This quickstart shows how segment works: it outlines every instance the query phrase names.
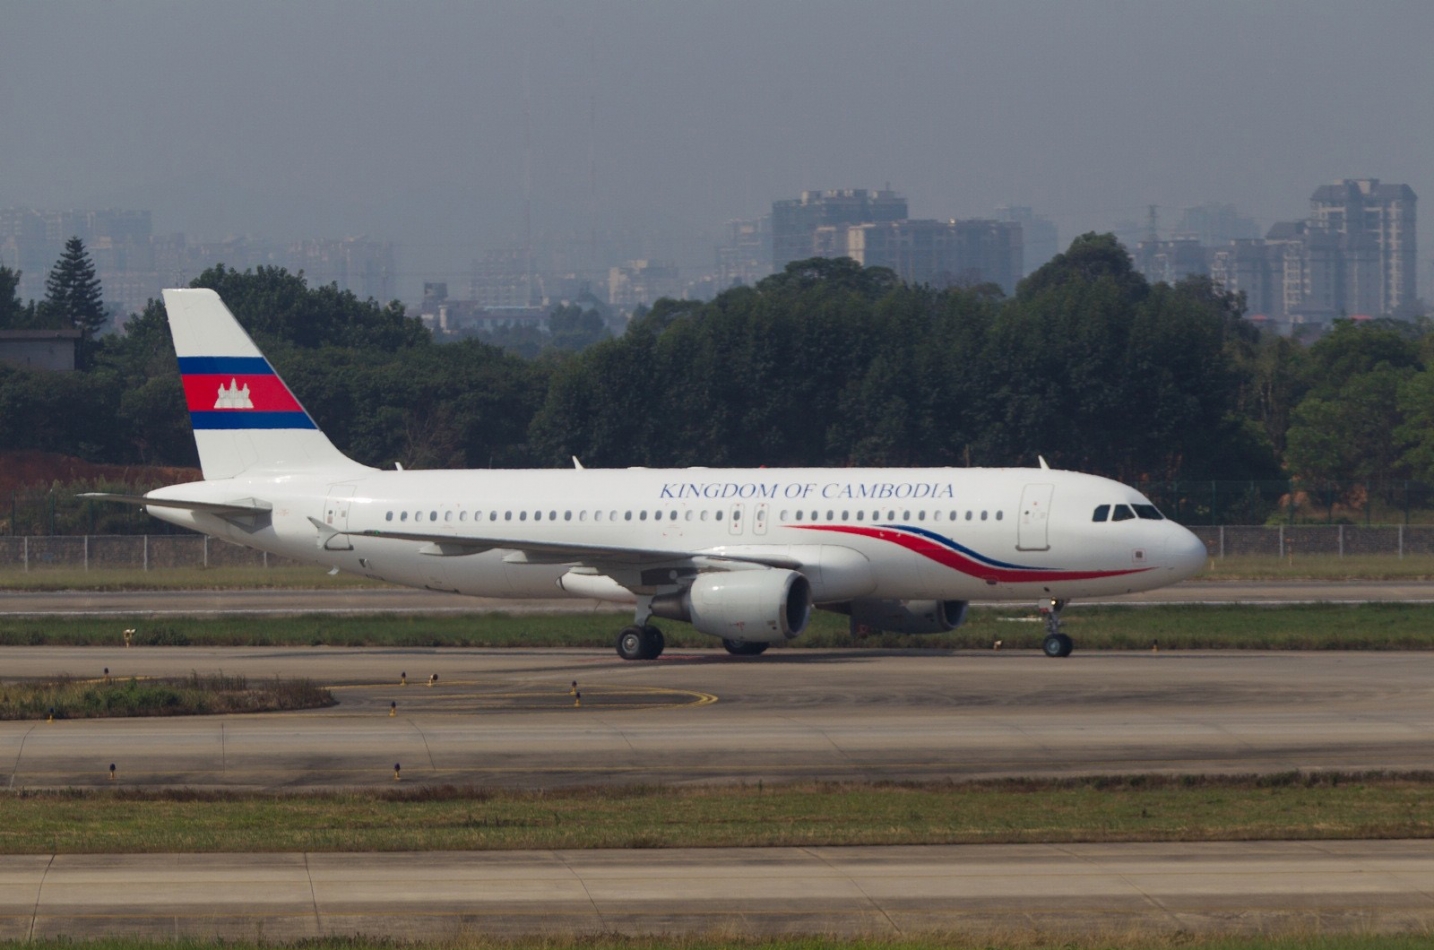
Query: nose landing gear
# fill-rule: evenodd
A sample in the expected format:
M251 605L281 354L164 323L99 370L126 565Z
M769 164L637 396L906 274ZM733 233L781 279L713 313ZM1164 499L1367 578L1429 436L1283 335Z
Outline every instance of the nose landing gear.
M1042 648L1046 656L1053 658L1060 658L1069 656L1073 650L1073 640L1061 631L1060 614L1067 602L1063 600L1052 599L1041 604L1039 610L1045 621L1046 633Z

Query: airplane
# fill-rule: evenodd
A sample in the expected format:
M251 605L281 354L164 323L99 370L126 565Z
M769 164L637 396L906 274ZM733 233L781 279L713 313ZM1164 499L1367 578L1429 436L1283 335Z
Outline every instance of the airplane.
M1045 655L1068 657L1074 642L1061 630L1060 612L1070 600L1157 589L1193 576L1204 564L1207 548L1194 534L1167 518L1140 491L1104 477L1047 468L1002 468L582 469L520 470L379 470L349 459L331 443L214 291L170 288L163 293L204 479L135 495L93 493L81 496L138 505L161 520L249 547L400 585L493 598L582 598L630 605L634 620L616 635L616 652L625 660L656 660L666 642L653 617L682 622L718 639L733 656L754 656L804 633L814 608L847 614L853 634L876 631L920 634L950 631L965 619L969 602L1035 602L1046 620Z

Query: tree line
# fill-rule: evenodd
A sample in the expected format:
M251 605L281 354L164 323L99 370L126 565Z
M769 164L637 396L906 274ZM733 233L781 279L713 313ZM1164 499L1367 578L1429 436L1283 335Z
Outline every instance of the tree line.
M1311 345L1262 333L1243 318L1243 300L1202 277L1151 285L1112 235L1087 234L1020 283L1010 298L992 284L940 289L902 284L889 269L861 267L848 259L799 261L753 287L734 287L709 302L663 300L634 317L626 333L576 349L547 347L531 359L475 339L441 344L397 302L384 305L268 266L244 272L216 265L191 283L217 290L337 446L363 463L386 467L491 467L584 465L599 466L1023 466L1038 460L1136 483L1185 479L1296 479L1354 484L1395 478L1434 479L1434 330L1427 322L1343 321ZM162 303L154 300L115 334L84 330L88 349L77 374L51 374L0 366L0 448L37 448L107 462L194 465L196 458ZM0 267L0 326L80 318L58 309L61 299L20 307L11 273ZM565 328L595 339L577 313L562 312Z

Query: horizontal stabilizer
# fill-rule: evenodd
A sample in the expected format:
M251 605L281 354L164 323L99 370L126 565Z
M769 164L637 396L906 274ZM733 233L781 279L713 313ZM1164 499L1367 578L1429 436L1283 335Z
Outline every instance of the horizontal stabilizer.
M253 498L246 498L223 503L194 501L138 495L107 493L82 493L76 497L80 498L153 507L160 507L209 513L222 516L251 515L271 512L273 506L268 502Z

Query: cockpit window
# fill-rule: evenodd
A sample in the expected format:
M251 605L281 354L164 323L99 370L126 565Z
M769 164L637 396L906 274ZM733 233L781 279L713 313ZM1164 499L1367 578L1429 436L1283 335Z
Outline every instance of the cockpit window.
M1137 504L1132 506L1140 519L1147 520L1164 520L1164 517L1154 505L1146 504Z
M1111 520L1116 522L1134 519L1136 516L1129 506L1124 504L1119 504L1114 506Z
M1111 506L1107 504L1098 506L1094 509L1093 522L1104 522L1108 520L1110 510Z

